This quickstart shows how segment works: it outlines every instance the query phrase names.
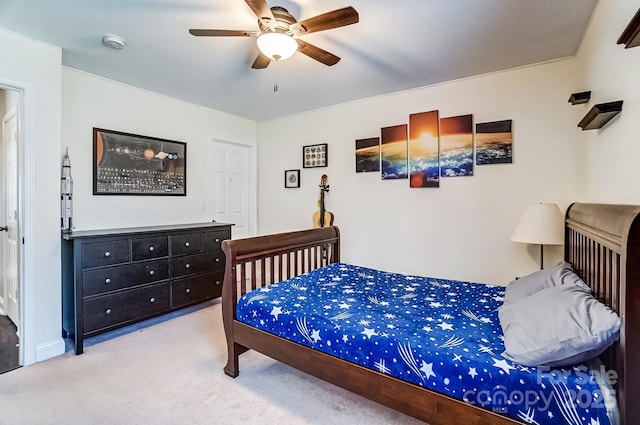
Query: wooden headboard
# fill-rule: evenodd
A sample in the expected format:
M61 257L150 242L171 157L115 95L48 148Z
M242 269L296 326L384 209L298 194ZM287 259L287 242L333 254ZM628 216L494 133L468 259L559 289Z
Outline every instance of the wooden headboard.
M617 392L622 425L634 425L640 423L640 215L640 206L575 203L568 208L566 216L565 247L565 259L572 264L576 272L592 289L595 297L618 313L621 318L620 340L603 355L603 361L608 370L614 370L618 373Z

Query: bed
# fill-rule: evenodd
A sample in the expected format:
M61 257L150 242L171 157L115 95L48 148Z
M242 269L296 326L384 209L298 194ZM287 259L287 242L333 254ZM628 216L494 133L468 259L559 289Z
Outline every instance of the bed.
M338 272L351 266L340 263L340 235L337 227L315 229L227 241L222 244L226 255L226 269L223 287L223 318L228 350L228 362L224 369L227 376L236 377L239 373L239 355L252 349L319 378L431 424L501 424L534 423L529 413L507 417L500 411L495 411L452 395L439 388L435 389L414 380L396 378L387 373L386 367L371 368L336 357L334 353L314 349L314 341L318 342L319 334L312 335L305 323L299 320L298 333L305 337L308 343L300 343L278 335L272 330L249 324L246 303L258 303L264 296L260 291L276 289L292 282L296 288L307 284L296 281L307 275ZM635 206L575 203L569 207L566 216L565 239L565 259L589 286L596 298L619 314L621 322L619 340L600 356L604 370L615 370L618 375L616 389L618 410L621 425L640 424L640 405L633 400L640 400L640 371L633 360L640 358L640 296L639 292L640 278L640 207ZM575 416L574 423L606 423L580 414ZM423 363L414 375L429 378L434 372ZM374 272L363 268L354 275L368 278ZM496 301L500 301L500 288L492 287ZM470 311L469 320L483 320ZM449 283L440 279L435 286L439 288ZM276 316L288 308L284 306L275 309ZM329 283L332 275L323 275L322 279ZM451 339L450 346L460 345L458 341ZM567 423L558 415L558 423Z

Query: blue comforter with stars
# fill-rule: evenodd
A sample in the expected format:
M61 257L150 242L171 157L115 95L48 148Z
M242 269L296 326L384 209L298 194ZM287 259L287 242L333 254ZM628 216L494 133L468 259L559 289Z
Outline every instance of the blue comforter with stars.
M511 362L500 356L504 350L502 334L497 312L503 301L505 287L392 273L343 263L335 263L300 276L249 292L239 300L236 312L237 320L256 328L368 368L531 424L611 425L600 388L591 370L583 365L568 369L553 370L527 367Z

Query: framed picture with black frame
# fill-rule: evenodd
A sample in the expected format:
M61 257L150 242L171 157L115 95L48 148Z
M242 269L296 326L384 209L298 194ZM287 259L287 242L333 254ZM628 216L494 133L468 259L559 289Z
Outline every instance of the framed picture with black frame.
M303 168L328 167L328 146L327 142L322 144L319 144L303 146Z
M300 186L300 172L299 168L294 170L285 170L284 175L284 187L287 188L299 188Z
M93 128L93 195L117 195L186 196L186 166L187 154L186 143L182 142L97 128Z

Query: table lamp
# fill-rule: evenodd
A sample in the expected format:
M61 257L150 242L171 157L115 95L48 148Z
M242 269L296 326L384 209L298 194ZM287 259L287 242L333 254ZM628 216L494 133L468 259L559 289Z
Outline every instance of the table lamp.
M538 203L528 205L523 212L515 228L511 237L512 241L517 242L540 245L540 269L543 270L543 257L544 245L562 245L564 242L564 218L557 204L553 203Z

